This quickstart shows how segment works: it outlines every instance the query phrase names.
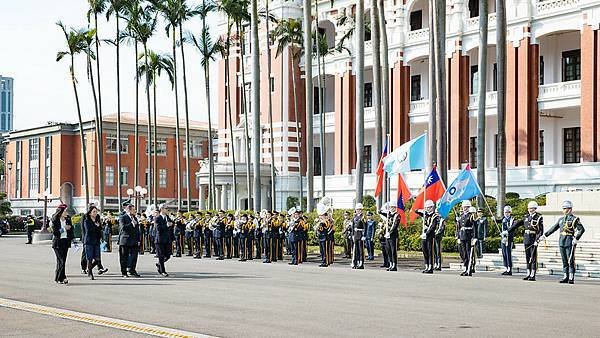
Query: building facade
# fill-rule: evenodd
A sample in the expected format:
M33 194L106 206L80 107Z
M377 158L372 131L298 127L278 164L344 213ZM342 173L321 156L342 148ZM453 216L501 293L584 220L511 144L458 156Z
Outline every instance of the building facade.
M13 89L13 78L8 77L4 77L0 74L0 133L10 131L13 129L13 121L14 119L13 110L14 112L13 103L14 94Z
M7 136L6 145L6 159L8 178L5 186L15 214L26 215L31 214L40 215L43 211L43 203L39 201L46 195L51 199L50 206L56 206L62 202L66 203L79 212L85 211L85 192L81 140L79 134L79 124L56 123L24 130L14 131ZM138 140L135 139L134 114L123 113L121 119L121 187L117 186L118 177L117 160L116 115L105 116L103 122L105 210L118 210L118 188L124 199L128 198L127 190L136 186L135 175L137 169L138 179L137 185L148 189L149 172L148 163L147 120L140 118ZM158 117L157 122L156 155L158 171L154 174L157 190L157 201L163 203L177 199L177 191L175 119L168 117ZM190 170L193 174L190 190L192 201L191 207L197 208L199 192L195 173L197 172L208 151L208 124L200 122L190 121ZM86 147L89 188L91 201L99 202L98 154L96 148L95 121L84 121L84 135ZM186 197L187 193L185 181L185 141L181 140L180 145L181 154L182 206L187 207ZM134 146L136 142L139 146L139 164L135 166ZM142 208L148 204L143 198L139 203ZM185 122L181 120L181 136Z
M507 0L507 108L507 191L530 197L553 191L600 189L600 0ZM384 2L389 49L391 149L427 131L429 119L429 0L390 0ZM313 123L315 159L315 195L320 197L320 174L326 175L326 194L332 197L337 207L353 207L356 161L355 104L355 42L351 38L345 45L349 51L339 52L332 50L324 57L323 92L325 143L320 142L321 121L316 114ZM478 69L479 23L478 0L446 1L447 23L446 54L449 180L467 163L474 167L477 154ZM289 50L275 58L275 44L272 48L272 73L266 73L266 48L261 48L261 118L263 163L270 163L270 150L267 105L270 94L273 101L275 166L277 170L278 208L284 208L286 196L296 196L300 173L305 173L304 155L305 132L301 126L299 134L295 123L304 124L304 91L303 60L293 61ZM229 63L233 117L233 142L230 136L225 95L220 96L219 123L219 161L231 161L230 143L235 144L236 161L246 161L243 152L243 109L239 102L245 89L250 97L249 81L250 57L246 57L246 84L242 85L240 51L248 46L237 46ZM489 23L486 95L486 194L496 195L496 163L497 112L496 25L495 1L489 0ZM375 173L381 150L376 148L372 82L372 44L367 33L364 46L365 54L365 136L364 161L366 194L374 194ZM339 17L354 14L356 2L350 0L318 1L318 26L330 49L336 46L352 26L352 19L343 26L337 25ZM302 18L301 1L275 1L270 5L277 18ZM410 187L416 190L423 184L424 172L414 172L407 175ZM226 88L224 60L220 60L219 84L224 94ZM317 94L317 62L313 60L313 85ZM320 151L325 148L325 173L321 172ZM261 46L266 45L264 25L261 29ZM365 8L368 23L370 1L366 1ZM298 101L296 111L294 104L294 88ZM320 105L315 94L315 109Z

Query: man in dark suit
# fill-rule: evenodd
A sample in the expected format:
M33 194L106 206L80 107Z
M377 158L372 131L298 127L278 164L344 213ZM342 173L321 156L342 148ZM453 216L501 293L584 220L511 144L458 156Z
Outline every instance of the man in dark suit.
M139 243L139 231L137 219L135 218L134 211L135 207L132 205L130 200L123 202L124 211L119 215L119 236L118 240L120 264L121 272L123 277L129 277L128 270L127 272L131 258L133 270L129 273L133 276L140 277L135 270L135 265L137 262L137 254L134 259L132 256L132 251L135 252L139 251L138 247Z
M164 205L160 205L158 209L153 210L155 230L155 245L158 258L158 263L156 264L158 272L165 277L169 276L166 271L164 263L169 260L172 250L169 248L172 244L170 231L168 225L169 220Z

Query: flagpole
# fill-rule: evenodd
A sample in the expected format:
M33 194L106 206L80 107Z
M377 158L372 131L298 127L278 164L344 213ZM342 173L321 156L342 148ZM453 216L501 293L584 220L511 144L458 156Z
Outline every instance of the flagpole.
M422 230L422 234L426 233L425 232L425 226L426 224L425 219L426 211L425 207L425 203L427 200L427 188L428 174L427 170L429 166L429 162L427 153L428 147L426 146L425 145L424 150L425 168L423 169L425 178L424 183L423 199L423 203ZM428 142L427 135L428 131L427 128L424 132L425 138L425 143L427 146L427 140Z
M385 201L384 204L388 202L389 202L391 193L390 194L391 186L391 181L390 176L384 169L384 171L386 186L384 190L384 197ZM389 132L386 136L386 142L388 149L388 154L391 153L392 148L391 145L391 138Z
M492 212L488 202L477 181L473 178L478 189L487 207L490 214L491 216L492 214L492 219L499 233L501 233L501 230L497 223L493 213ZM470 173L471 175L472 177L472 173Z

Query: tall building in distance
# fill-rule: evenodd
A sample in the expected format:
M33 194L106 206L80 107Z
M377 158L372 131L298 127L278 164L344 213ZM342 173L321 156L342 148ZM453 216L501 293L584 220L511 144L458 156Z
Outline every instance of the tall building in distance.
M0 132L5 132L13 130L13 86L14 79L9 77L4 77L0 74Z

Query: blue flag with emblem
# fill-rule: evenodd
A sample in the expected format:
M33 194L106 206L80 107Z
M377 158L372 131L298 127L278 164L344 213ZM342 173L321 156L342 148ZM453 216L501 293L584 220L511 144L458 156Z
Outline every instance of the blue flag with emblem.
M480 194L481 190L475 178L472 173L469 164L465 168L452 183L438 202L439 204L438 211L443 218L447 218L453 206L464 200L470 199Z

